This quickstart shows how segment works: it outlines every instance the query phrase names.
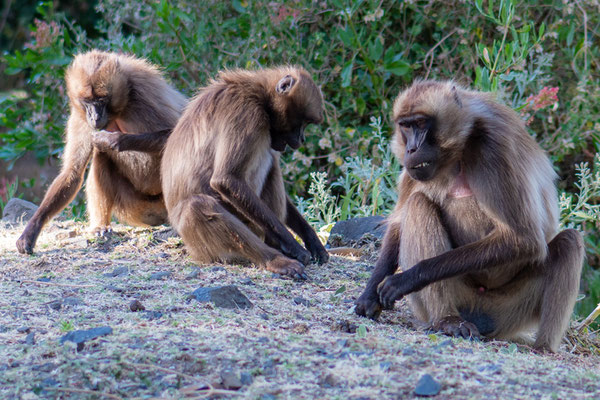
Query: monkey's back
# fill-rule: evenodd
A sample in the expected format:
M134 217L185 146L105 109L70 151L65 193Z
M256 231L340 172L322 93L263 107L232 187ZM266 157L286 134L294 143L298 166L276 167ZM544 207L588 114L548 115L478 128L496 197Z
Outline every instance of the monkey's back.
M245 161L236 158L241 157L247 158L249 163L240 174L252 181L256 178L252 172L259 172L264 175L268 172L258 168L253 170L252 161L272 157L270 150L269 121L265 109L262 89L258 84L251 85L234 82L226 82L220 78L204 88L189 103L168 140L164 151L161 168L163 192L167 208L170 209L181 200L197 193L216 194L209 184L217 164ZM242 137L253 136L252 150L241 146ZM219 154L219 149L225 150L229 159L225 159L223 150Z

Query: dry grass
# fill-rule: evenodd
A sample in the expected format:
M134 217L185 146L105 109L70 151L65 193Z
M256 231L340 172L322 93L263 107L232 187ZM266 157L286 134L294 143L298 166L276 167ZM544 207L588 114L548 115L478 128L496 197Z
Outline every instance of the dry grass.
M106 242L72 234L85 231L83 226L69 221L51 224L42 234L34 257L17 255L14 244L22 228L0 229L0 399L71 398L200 398L211 397L265 399L357 399L410 398L420 376L428 372L443 385L437 399L489 398L494 399L522 398L557 399L600 398L599 342L592 336L570 335L557 355L532 353L527 347L498 341L474 342L427 334L413 320L402 303L398 311L385 313L379 324L353 315L353 303L368 278L373 260L372 252L362 260L334 256L327 266L308 266L309 282L280 279L261 269L237 266L204 266L196 278L187 278L196 267L187 256L178 238L159 243L153 238L158 229L131 229L117 225L114 238ZM198 287L235 284L256 306L249 310L226 310L188 299L188 294ZM67 330L92 328L106 325L113 327L113 334L92 340L79 353L73 343L58 344ZM226 390L221 383L221 372L227 368L251 378L239 391ZM150 313L129 311L129 303L136 298L150 311L160 311L162 316L151 320ZM128 275L107 278L104 274L123 266L130 268ZM35 336L35 344L24 344L27 334L16 331L27 326ZM163 280L150 280L151 273L159 271L171 271L171 276ZM54 301L68 297L80 299L64 305L57 311ZM311 301L309 306L295 303L297 296ZM50 282L36 281L45 276Z

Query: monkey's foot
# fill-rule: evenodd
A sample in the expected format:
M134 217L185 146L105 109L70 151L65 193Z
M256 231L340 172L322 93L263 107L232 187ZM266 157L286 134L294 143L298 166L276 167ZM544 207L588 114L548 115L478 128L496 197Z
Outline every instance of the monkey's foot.
M356 302L355 312L357 315L367 317L374 320L377 320L383 309L382 305L379 303L377 293L368 293L366 290L359 298Z
M444 333L446 335L456 337L462 337L466 339L473 338L481 339L480 333L476 325L463 319L458 316L447 316L432 324L431 329Z
M112 228L109 224L108 226L101 226L95 227L91 229L92 234L97 237L108 238L112 235Z
M298 280L305 280L308 278L304 271L304 265L298 261L282 256L278 256L271 260L266 263L266 269L272 272L277 273L282 275L286 275Z

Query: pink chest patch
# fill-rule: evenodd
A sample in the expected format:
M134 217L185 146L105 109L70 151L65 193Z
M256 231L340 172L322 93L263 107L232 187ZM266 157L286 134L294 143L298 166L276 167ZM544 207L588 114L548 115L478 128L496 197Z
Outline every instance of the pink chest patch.
M121 132L126 133L126 131L124 128L122 123L117 119L116 119L112 121L106 126L105 130L111 132Z
M461 171L456 178L452 186L449 191L448 196L455 198L460 198L472 196L473 194L464 174L461 169Z

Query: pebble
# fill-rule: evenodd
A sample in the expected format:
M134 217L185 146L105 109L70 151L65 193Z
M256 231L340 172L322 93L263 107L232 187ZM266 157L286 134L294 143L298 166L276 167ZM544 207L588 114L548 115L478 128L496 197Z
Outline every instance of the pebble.
M168 271L159 271L161 272L156 272L151 274L150 276L150 280L162 280L171 277L172 273Z
M129 274L129 268L124 266L120 267L115 268L112 272L111 272L103 274L104 277L115 277L127 275Z
M133 312L141 311L145 310L145 308L143 304L138 300L136 299L137 300L132 300L129 305L129 309Z
M414 391L415 396L419 396L428 397L437 395L441 389L441 384L435 380L432 376L428 374L424 374L419 380Z

